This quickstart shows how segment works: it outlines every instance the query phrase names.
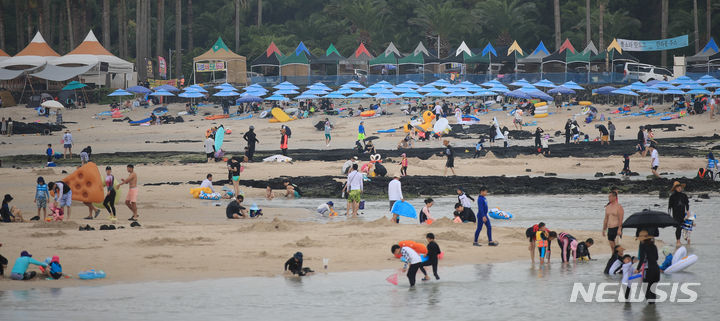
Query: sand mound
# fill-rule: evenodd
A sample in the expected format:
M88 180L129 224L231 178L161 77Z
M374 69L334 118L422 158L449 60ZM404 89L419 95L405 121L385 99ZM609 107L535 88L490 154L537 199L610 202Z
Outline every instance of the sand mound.
M173 238L167 237L159 238L161 237L156 237L149 239L143 239L136 242L137 245L142 246L150 247L151 246L198 246L209 245L215 241L214 239L203 237L199 237L184 239Z
M77 229L79 225L76 222L72 221L55 221L51 222L37 222L32 225L32 228L46 228L67 229Z
M294 244L294 246L301 247L318 247L323 245L323 243L319 241L311 239L307 236L305 236L305 237L299 240L294 243L290 243L290 244Z
M248 227L240 229L241 232L248 231L263 232L284 231L288 231L291 229L290 224L275 217L271 222L257 222Z
M446 217L444 217L434 221L431 225L431 226L436 227L446 227L453 226L455 223L450 219Z
M371 228L389 225L390 223L390 219L384 216L382 217L377 219L363 224L364 227L371 227Z
M526 238L525 231L527 229L519 228L513 228L505 233L503 233L503 238L509 238L515 240L523 241L527 241L527 236Z
M31 234L30 233L30 237L37 238L50 237L54 237L66 235L67 234L59 230L56 232L35 232Z
M493 152L492 151L488 151L485 156L484 158L489 159L495 159L497 158Z
M35 169L31 172L36 175L54 175L56 174L53 168L45 168L43 169Z
M447 231L443 232L435 233L436 240L440 241L438 242L444 241L473 242L473 238L471 234L466 234L460 233L456 231Z

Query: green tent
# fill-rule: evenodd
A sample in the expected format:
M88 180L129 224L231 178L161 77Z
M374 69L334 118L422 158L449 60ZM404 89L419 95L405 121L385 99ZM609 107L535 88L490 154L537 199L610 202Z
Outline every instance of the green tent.
M403 64L415 64L419 65L430 64L436 64L440 61L435 57L430 55L428 51L422 43L421 41L411 55L398 59L398 64L402 65Z
M379 55L375 58L370 60L369 63L370 66L379 65L398 65L398 58L400 57L400 53L391 41L384 53Z

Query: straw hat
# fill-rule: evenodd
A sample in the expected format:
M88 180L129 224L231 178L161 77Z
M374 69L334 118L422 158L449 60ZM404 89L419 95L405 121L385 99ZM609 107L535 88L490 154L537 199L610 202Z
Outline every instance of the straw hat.
M639 241L643 241L649 239L654 239L654 236L648 234L647 230L643 230L641 231L640 231L637 238Z
M672 192L673 191L677 188L675 187L682 186L680 187L685 188L686 184L682 183L681 183L678 181L674 181L672 187L670 191Z

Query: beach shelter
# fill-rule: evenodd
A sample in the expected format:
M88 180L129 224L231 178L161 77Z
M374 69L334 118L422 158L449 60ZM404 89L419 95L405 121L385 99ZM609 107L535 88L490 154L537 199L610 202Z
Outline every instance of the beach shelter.
M4 68L14 70L25 70L38 67L44 65L60 56L57 52L52 49L45 41L40 32L37 32L29 44L22 50L15 55L0 62L0 68Z
M293 52L285 56L280 59L280 76L310 76L310 61L314 58L302 41L301 41Z
M6 52L1 49L0 50L0 62L1 62L5 60L10 58L10 57Z
M465 58L474 56L472 52L464 41L463 41L454 52L451 52L449 56L443 59L442 58L442 63L457 63L461 64L465 63Z
M124 60L115 56L104 47L100 43L94 34L92 30L90 30L84 40L74 49L65 55L52 61L52 65L63 66L88 65L107 64L107 70L111 73L124 73L129 74L133 72L133 63Z
M325 74L329 74L327 70L327 66L335 66L335 74L338 75L339 73L339 67L340 61L346 59L339 52L333 44L331 43L325 52L325 55L317 56L313 57L310 62L313 65L317 64L325 66Z
M523 58L525 55L522 49L519 45L516 40L514 40L511 46L508 48L507 53L507 57L511 57L514 62L515 67L514 68L515 73L517 74L517 70L518 60L519 58ZM517 56L520 55L520 57Z
M282 52L277 47L274 42L271 42L267 49L257 57L251 62L251 71L255 68L262 69L270 67L270 68L274 67L278 68L278 72L279 74L280 60L283 56Z
M370 67L375 66L395 66L396 75L398 72L398 60L401 56L398 50L394 44L391 41L388 46L383 53L380 54L376 57L372 59L368 62ZM390 69L383 67L383 70L386 71Z
M340 62L340 64L358 66L362 69L367 70L369 69L369 61L374 58L367 49L364 44L365 43L360 43L360 44L353 54Z
M419 42L418 44L411 54L398 60L398 65L421 65L423 72L428 64L439 65L439 60L436 56L431 55L422 42Z
M699 52L692 56L686 58L686 63L701 64L707 64L707 72L710 73L710 64L711 60L720 60L720 49L714 39L715 38L711 38L705 46Z
M542 59L550 55L550 53L544 44L542 40L540 42L534 51L530 54L525 57L518 60L519 63L538 63L538 64L542 63Z
M193 82L196 83L196 77L197 73L212 72L213 78L214 79L215 72L226 72L226 81L230 83L247 83L247 61L246 57L237 54L231 51L224 42L220 36L214 44L207 52L193 58Z

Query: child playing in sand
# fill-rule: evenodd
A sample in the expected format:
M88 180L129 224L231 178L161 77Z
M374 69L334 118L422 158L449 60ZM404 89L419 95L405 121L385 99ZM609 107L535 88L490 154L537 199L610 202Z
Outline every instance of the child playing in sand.
M0 209L0 221L8 223L11 222L25 222L21 215L21 211L13 206L14 207L10 207L9 204L14 198L9 194L5 194L2 202L2 206Z
M420 224L426 223L427 225L431 224L435 220L431 217L430 213L429 208L433 206L434 205L434 201L432 198L428 198L424 200L425 206L421 209L419 217L419 220Z
M400 155L402 158L400 164L401 170L400 168L401 176L407 176L408 159L407 158L405 153L404 153Z
M592 260L589 251L589 247L590 247L594 244L594 240L592 238L588 238L585 242L579 242L577 248L576 255L577 255L576 259L583 260Z
M303 267L303 256L302 252L296 252L293 256L285 262L284 269L287 272L289 272L294 275L296 274L299 276L304 276L310 273L315 272L307 267Z
M416 251L409 247L401 247L397 244L393 244L391 248L391 252L396 256L401 255L405 263L402 270L403 272L407 271L407 277L410 283L410 287L414 287L415 283L416 276L418 269L427 277L427 273L423 266L422 260L420 256Z
M535 239L536 245L538 249L540 261L540 264L544 264L545 259L547 250L550 248L549 236L549 232L546 230L538 230L535 235Z
M48 265L48 271L51 278L56 280L61 278L62 276L62 267L59 261L59 256L53 256L49 264Z
M266 196L265 196L267 200L271 200L275 197L273 192L270 186L268 185L266 188Z
M45 220L51 221L50 220L58 221L62 221L64 218L64 212L62 208L58 207L56 207L54 202L52 202L50 207L51 217L49 217Z
M47 214L47 200L50 198L48 188L45 182L43 177L38 177L36 183L37 181L35 200L37 207L37 216L32 218L33 221L39 219L40 212L42 208L43 214L43 222L46 218Z

